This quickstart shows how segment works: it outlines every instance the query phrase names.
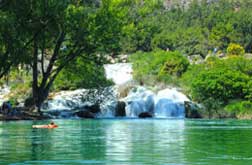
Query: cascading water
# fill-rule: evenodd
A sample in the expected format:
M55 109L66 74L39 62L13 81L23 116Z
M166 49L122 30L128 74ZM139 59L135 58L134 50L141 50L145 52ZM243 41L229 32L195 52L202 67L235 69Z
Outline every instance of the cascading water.
M68 118L74 116L75 112L76 112L83 109L88 106L91 106L97 103L99 104L101 110L101 114L100 115L109 117L112 115L110 111L110 109L115 109L114 105L116 105L115 101L117 97L115 91L115 87L106 87L108 88L88 90L86 89L80 89L72 91L64 91L54 94L54 96L49 100L45 102L42 106L42 112L47 113L50 117L63 118Z
M104 65L106 75L107 79L112 79L115 84L118 85L124 84L132 80L133 79L132 72L132 64L130 63L119 63L115 64L108 64Z
M84 107L93 105L99 103L100 108L100 112L95 116L101 118L114 117L116 113L116 109L118 101L125 102L126 105L125 110L125 117L130 118L135 118L144 113L149 113L152 117L161 118L183 118L185 114L184 102L189 100L185 95L174 88L167 88L155 93L145 87L141 86L137 86L131 85L129 90L125 96L119 99L119 96L122 96L120 88L125 87L132 82L132 65L129 63L118 63L114 64L104 65L105 69L107 78L111 79L115 82L115 86L105 88L101 90L89 90L81 89L73 91L68 91L60 92L54 95L52 99L47 101L43 106L44 112L52 112L49 114L55 115L55 114L59 117L66 117L73 116L75 112L80 110Z
M189 100L185 95L174 88L168 88L160 91L156 94L150 90L148 90L144 87L134 87L124 99L120 99L126 103L126 117L138 117L140 113L146 112L150 113L155 117L177 117L181 118L185 116L184 102ZM132 80L132 64L128 63L119 63L115 64L105 65L106 74L107 78L112 79L118 86L127 85L125 84Z
M147 112L153 115L153 117L162 118L167 118L171 117L182 118L185 116L184 101L189 101L189 100L186 96L179 92L174 88L169 89L169 88L160 91L156 94L149 90L143 87L137 87L133 89L132 90L127 97L123 99L127 104L126 109L127 118L128 117L138 117L141 113L146 112Z
M10 92L10 88L6 85L2 85L4 86L0 86L0 104L1 106L3 102L7 100L8 100L7 96Z

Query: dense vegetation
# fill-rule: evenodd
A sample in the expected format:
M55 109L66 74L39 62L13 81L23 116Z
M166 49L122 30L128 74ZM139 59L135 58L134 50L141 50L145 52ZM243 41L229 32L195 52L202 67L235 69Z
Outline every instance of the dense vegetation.
M188 70L183 76L182 81L185 86L193 99L206 105L209 111L214 110L218 111L219 110L221 111L223 107L231 103L243 101L251 101L251 93L252 85L251 87L252 66L251 68L252 61L242 57L233 56L226 59L221 59L214 57L209 58L204 64L196 65L191 66Z
M250 2L219 1L215 3L209 4L203 1L201 4L197 3L192 3L188 9L175 8L169 11L163 11L161 18L157 15L159 22L155 22L155 18L152 18L153 24L157 29L151 38L148 51L153 51L149 53L137 53L132 56L132 60L135 72L135 77L139 79L145 78L148 83L164 82L173 85L180 85L184 90L193 100L204 104L208 113L209 118L216 114L219 117L224 117L228 113L236 116L251 116L251 93L252 87L251 85L252 61L244 56L245 53L251 53L252 41L251 32L252 26L251 21L246 22L252 18L252 12L248 10L251 6ZM188 61L186 62L185 56L190 56L196 54L208 59L198 64L188 66ZM172 72L173 68L180 68L180 72ZM168 50L168 52L160 51L156 51L156 49ZM178 61L177 50L181 53ZM226 56L223 60L219 56ZM167 57L169 53L171 58Z
M177 52L168 52L161 50L157 51L151 52L138 52L134 54L130 57L130 61L133 63L134 73L133 73L136 80L137 80L141 83L147 84L149 85L153 85L157 82L173 83L173 82L185 72L189 64L189 63L186 57L184 57L181 53Z
M217 110L230 104L237 105L242 99L247 104L242 104L241 108L250 103L252 87L251 78L252 74L251 61L243 55L252 51L252 2L239 0L193 1L187 6L181 4L169 6L167 1L159 0L136 0L132 1L126 0L72 0L60 1L54 0L48 1L40 0L34 1L30 0L18 1L1 0L0 5L0 76L2 83L8 76L12 83L13 89L29 89L27 96L32 96L33 102L38 108L47 97L50 90L73 89L83 87L89 88L106 86L111 84L104 77L103 63L107 62L104 54L114 57L121 53L133 54L130 58L135 71L134 75L140 83L153 84L157 82L180 85L191 96L193 100L204 103L208 108ZM221 56L226 54L226 60L213 57L208 58L204 63L196 65L190 65L187 56L198 55L204 59L207 55ZM20 81L14 80L18 76ZM228 106L229 111L234 111Z

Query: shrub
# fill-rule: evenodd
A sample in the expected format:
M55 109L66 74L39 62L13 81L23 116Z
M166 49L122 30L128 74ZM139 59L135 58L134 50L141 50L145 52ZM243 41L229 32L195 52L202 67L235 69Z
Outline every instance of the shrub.
M243 47L238 44L231 43L231 45L230 43L227 49L227 54L231 56L234 55L241 56L239 55L244 55L245 53L245 51Z
M179 77L186 71L189 65L189 62L186 57L185 57L179 53L175 53L172 55L168 56L165 63L161 69L160 71L163 75L163 73Z
M243 117L244 115L244 117L248 115L251 116L252 114L252 102L248 101L238 101L240 102L236 102L228 104L225 108L226 111L232 113L236 116L239 117Z
M243 93L243 89L245 89L247 84L249 81L249 77L246 75L238 71L236 72L228 70L225 69L221 70L218 68L212 68L214 69L204 71L197 76L195 78L192 83L192 92L193 97L200 101L203 101L211 97L216 100L226 102L230 99L239 98L245 98L245 93Z
M183 56L178 52L166 51L159 50L157 51L151 52L145 53L147 52L138 52L130 57L130 60L133 64L133 68L134 72L133 75L136 80L149 84L153 84L157 81L166 82L171 82L169 81L173 79L173 77L180 76L187 68L189 64L189 63L185 57Z
M194 65L190 66L187 72L183 76L181 80L185 88L194 100L207 104L204 104L210 108L212 102L218 102L219 107L228 104L229 100L236 99L247 100L252 98L251 94L252 88L251 76L252 69L251 65L252 61L244 58L245 57L235 57L229 58L225 60L221 60L213 57L208 59L204 64L198 65ZM210 104L208 103L211 99Z

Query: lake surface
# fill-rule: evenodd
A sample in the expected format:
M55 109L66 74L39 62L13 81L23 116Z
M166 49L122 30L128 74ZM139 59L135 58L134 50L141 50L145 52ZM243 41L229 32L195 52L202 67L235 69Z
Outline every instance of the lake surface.
M46 129L31 129L32 124L44 124L50 121L41 121L37 122L31 121L5 122L0 122L0 164L13 164L17 165L22 164L82 164L109 164L122 165L135 164L139 165L146 164L199 165L205 165L252 164L252 121L222 120L179 120L157 119L139 120L141 119L101 119L97 120L54 120L59 126L59 128L50 130Z

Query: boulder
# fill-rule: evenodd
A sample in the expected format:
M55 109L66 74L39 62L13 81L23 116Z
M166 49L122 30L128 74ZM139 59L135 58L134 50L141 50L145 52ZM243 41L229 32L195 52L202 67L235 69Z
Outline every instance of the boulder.
M202 118L202 113L201 115L200 109L198 105L194 103L189 101L185 101L184 103L185 109L185 117L188 118Z
M89 106L85 106L84 108L85 110L90 112L96 114L100 112L101 112L100 106L97 102L96 104Z
M75 115L79 116L77 117L86 118L94 118L97 116L95 115L101 112L100 105L97 103L90 106L87 106L83 107L83 109L75 113Z
M76 115L81 118L95 118L95 114L89 111L85 110L81 110L81 111L76 112Z
M126 107L126 103L122 101L118 101L115 111L115 116L118 117L122 117L126 116L126 112L125 107Z
M139 114L138 117L141 118L152 118L154 116L149 112L143 112Z

